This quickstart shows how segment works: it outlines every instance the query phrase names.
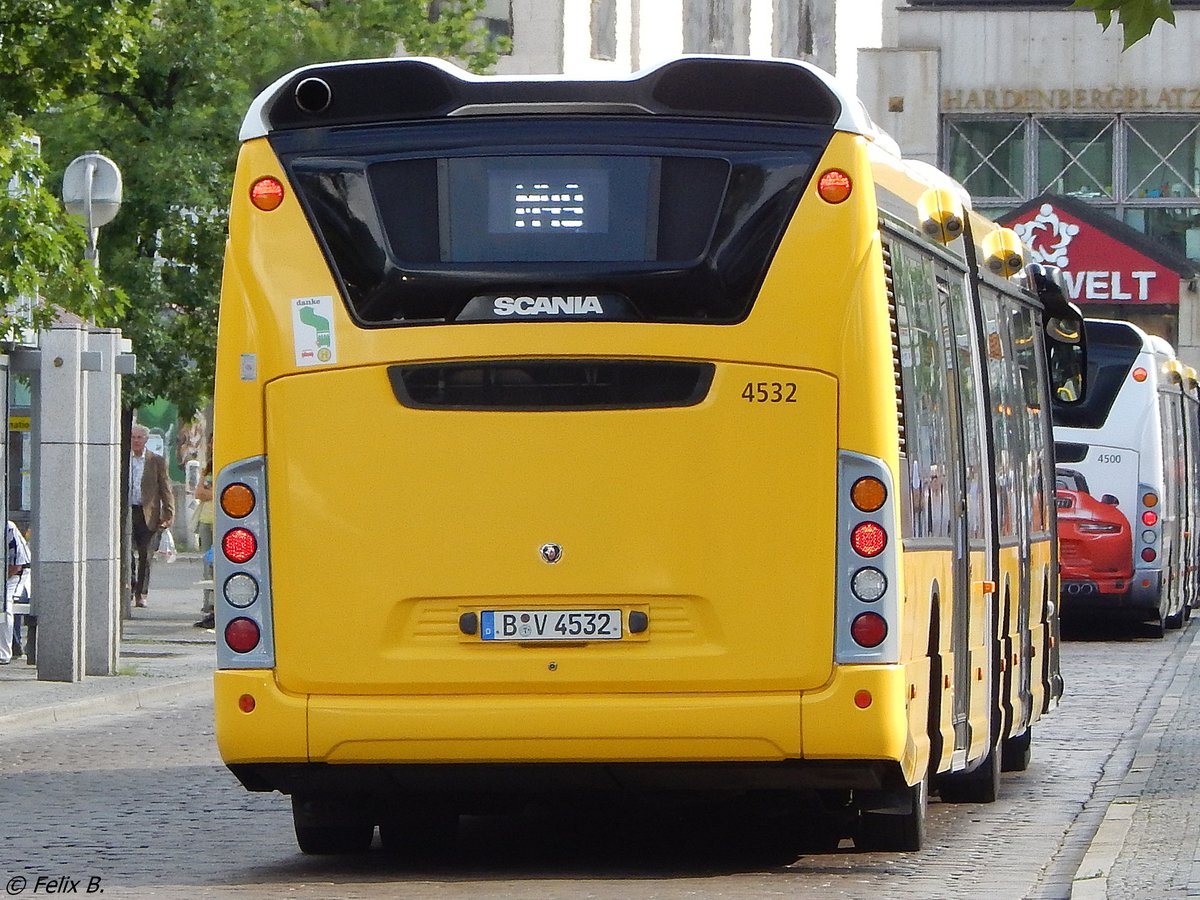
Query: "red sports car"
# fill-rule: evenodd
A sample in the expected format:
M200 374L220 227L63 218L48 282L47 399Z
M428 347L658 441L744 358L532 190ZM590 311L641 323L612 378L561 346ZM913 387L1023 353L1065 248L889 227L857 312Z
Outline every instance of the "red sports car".
M1133 570L1132 535L1129 522L1118 507L1115 496L1105 494L1099 500L1092 496L1083 475L1075 470L1058 468L1056 472L1056 504L1059 534L1061 590L1064 597L1081 599L1089 597L1099 601L1116 600L1128 592Z

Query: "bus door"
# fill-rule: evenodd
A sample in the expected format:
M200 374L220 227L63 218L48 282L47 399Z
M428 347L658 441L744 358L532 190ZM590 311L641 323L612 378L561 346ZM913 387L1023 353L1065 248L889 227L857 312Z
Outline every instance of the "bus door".
M1031 546L1026 510L1028 440L1015 346L1013 318L998 291L985 287L979 293L988 358L989 407L994 448L994 495L997 537L1001 558L996 577L1000 650L1009 673L1004 702L1014 721L1023 721L1031 700L1028 689L1029 664L1028 605Z
M1032 659L1034 654L1031 623L1033 552L1034 532L1045 530L1038 517L1035 485L1042 476L1043 457L1037 435L1036 409L1041 400L1037 397L1036 365L1040 356L1032 310L1009 299L1003 302L1006 338L1012 349L1006 380L1013 427L1019 436L1019 448L1015 455L1018 488L1017 499L1022 511L1017 517L1017 546L1020 572L1017 603L1016 634L1018 643L1017 680L1022 709L1017 721L1027 721L1032 711Z
M930 642L932 697L945 697L943 691L953 686L949 722L932 722L933 759L942 759L942 733L953 730L953 750L959 766L970 742L971 666L969 639L972 632L971 582L983 576L972 571L972 535L985 533L980 510L987 495L981 478L982 458L978 412L979 393L970 356L973 342L963 277L945 260L889 234L888 250L895 278L902 345L902 370L906 427L905 544L911 570L920 572L908 589L931 592L930 601L936 604ZM941 716L941 704L935 701L935 714Z
M990 644L991 615L971 616L983 606L974 604L975 594L991 576L986 543L987 529L985 496L990 479L984 442L982 391L978 376L980 365L964 277L946 268L939 271L936 281L943 322L947 332L947 364L953 439L962 449L957 458L957 512L953 529L954 561L953 643L955 648L953 722L956 751L966 751L971 740L972 671L977 667L991 669L986 647Z

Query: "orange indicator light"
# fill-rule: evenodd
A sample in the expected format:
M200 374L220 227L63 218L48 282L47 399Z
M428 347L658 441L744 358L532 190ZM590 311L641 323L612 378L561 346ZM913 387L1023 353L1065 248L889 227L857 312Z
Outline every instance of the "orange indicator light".
M221 508L229 516L233 518L241 518L249 514L255 506L255 497L253 492L246 484L236 483L228 486L221 492L220 499Z
M868 476L858 479L851 488L851 500L854 506L861 511L868 512L873 512L881 508L886 500L887 494L886 488L882 481L872 476Z

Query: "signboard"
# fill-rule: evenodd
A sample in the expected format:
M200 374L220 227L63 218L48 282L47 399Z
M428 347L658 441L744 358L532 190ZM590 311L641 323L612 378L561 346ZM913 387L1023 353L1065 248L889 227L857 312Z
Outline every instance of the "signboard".
M1128 226L1097 210L1086 210L1085 204L1045 197L1002 218L1002 223L1014 229L1031 251L1031 260L1062 269L1071 301L1084 304L1110 304L1179 305L1181 271L1155 259L1121 237L1136 238L1136 243L1145 245L1148 239Z

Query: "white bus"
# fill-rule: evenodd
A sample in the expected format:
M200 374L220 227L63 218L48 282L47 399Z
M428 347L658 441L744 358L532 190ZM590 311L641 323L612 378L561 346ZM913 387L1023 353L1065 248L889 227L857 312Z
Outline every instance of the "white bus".
M1087 319L1089 387L1083 401L1069 405L1055 403L1053 419L1057 465L1082 473L1094 498L1121 510L1132 529L1132 578L1126 583L1105 584L1103 578L1064 576L1061 584L1064 616L1099 609L1126 611L1151 623L1160 637L1165 627L1179 628L1189 612L1186 572L1195 566L1186 558L1191 554L1190 520L1195 514L1195 475L1188 475L1196 460L1195 433L1186 427L1185 371L1168 342L1124 321ZM1063 547L1065 564L1071 548Z

